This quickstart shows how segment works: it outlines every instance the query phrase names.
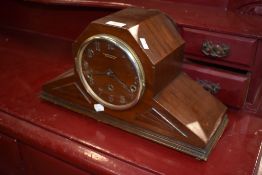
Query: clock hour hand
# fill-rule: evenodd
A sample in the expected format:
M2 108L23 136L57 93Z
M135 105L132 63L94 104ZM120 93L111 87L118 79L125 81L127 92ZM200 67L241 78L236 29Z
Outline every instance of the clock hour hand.
M92 71L92 75L107 75L107 73L108 71L101 72L99 71Z

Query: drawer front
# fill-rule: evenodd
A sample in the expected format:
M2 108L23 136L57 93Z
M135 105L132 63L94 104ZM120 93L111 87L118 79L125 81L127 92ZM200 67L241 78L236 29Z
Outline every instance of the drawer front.
M25 168L25 174L28 175L90 175L90 173L85 172L69 164L68 164L61 160L52 157L46 154L36 150L30 147L25 145L21 145L21 152L24 160Z
M203 59L208 59L208 61L214 61L217 63L221 62L225 62L234 63L246 66L251 66L253 63L255 55L257 42L256 39L253 39L221 34L210 32L200 30L185 28L183 28L182 33L183 38L186 42L185 52L190 55L197 56Z
M4 135L0 134L0 174L3 175L20 175L22 170L21 164L20 153L19 155L18 145L15 139L9 137Z
M245 102L248 90L250 78L249 75L245 75L233 73L221 70L215 70L212 68L202 66L194 64L186 64L186 62L183 66L183 70L190 76L195 80L199 82L205 89L209 91L215 96L219 99L225 104L230 106L239 108L242 107Z

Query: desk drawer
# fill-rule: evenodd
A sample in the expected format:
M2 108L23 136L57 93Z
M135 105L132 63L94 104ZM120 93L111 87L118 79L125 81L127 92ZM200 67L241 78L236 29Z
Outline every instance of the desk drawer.
M18 146L17 141L14 139L4 135L0 133L0 174L3 175L19 175L23 174L20 172L22 171L21 162Z
M25 145L21 145L21 153L24 160L25 168L25 173L23 174L30 175L91 175L90 173L86 172L83 171L63 161L50 156L42 152L36 150L30 147Z
M240 74L232 73L228 71L220 70L216 70L212 68L202 66L194 64L185 63L183 66L183 70L190 76L201 84L205 89L209 91L220 100L227 105L238 108L242 107L245 102L248 90L250 78L249 75L244 75Z
M182 33L183 38L186 42L185 52L188 54L199 57L202 59L208 59L209 62L212 61L219 64L219 63L224 62L234 63L246 66L251 66L253 63L255 55L257 42L256 39L247 38L216 33L199 30L186 28L183 28Z

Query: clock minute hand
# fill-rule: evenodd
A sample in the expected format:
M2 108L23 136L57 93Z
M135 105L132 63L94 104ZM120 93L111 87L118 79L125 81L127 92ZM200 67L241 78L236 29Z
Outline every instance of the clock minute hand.
M130 90L126 84L118 78L114 72L110 69L105 73L108 75L108 76L116 80L116 81L122 85L122 87L123 87L130 92Z

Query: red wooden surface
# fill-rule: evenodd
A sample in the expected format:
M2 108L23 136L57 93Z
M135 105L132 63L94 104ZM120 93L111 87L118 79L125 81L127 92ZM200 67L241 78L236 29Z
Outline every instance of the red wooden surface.
M228 7L228 9L235 11L242 14L257 15L262 15L262 2L259 0L229 0Z
M228 1L230 0L214 0L210 1L204 0L169 0L167 1L178 2L187 3L200 5L207 6L212 6L217 7L223 9L225 9L226 10L228 5Z
M243 106L246 99L249 85L250 77L249 75L245 75L233 73L228 71L221 70L203 66L202 67L194 64L184 64L183 66L183 70L194 79L197 80L206 80L212 83L217 84L219 85L220 89L218 93L214 94L217 98L221 100L227 105L240 108Z
M50 5L50 6L34 3L30 3L21 1L13 0L4 1L0 8L0 26L3 26L11 28L15 28L21 30L32 31L38 33L64 38L70 40L76 39L85 28L89 22L93 21L93 20L104 16L115 11L114 9L81 7L77 7L73 6L71 7Z
M223 9L219 8L193 4L183 3L177 3L168 1L154 0L141 1L135 0L131 0L127 1L123 0L113 0L115 1L107 0L102 1L92 0L85 1L75 0L26 0L30 1L38 3L21 2L14 0L7 1L4 1L0 7L0 16L1 24L4 25L15 27L25 28L30 30L34 29L38 32L49 33L54 30L56 31L63 30L62 33L66 33L70 30L77 30L71 28L71 25L65 26L70 23L73 18L76 24L75 28L78 28L77 24L86 25L86 24L90 18L97 18L105 13L109 13L116 10L132 6L160 9L161 11L165 12L173 18L179 25L212 31L216 31L220 33L227 33L241 36L262 38L262 25L257 25L262 23L262 19L256 16L252 17L245 15L239 15L229 11L228 12ZM55 13L55 9L59 11L59 13ZM89 7L101 7L99 8L91 8ZM66 16L64 18L60 17L64 15ZM38 27L34 26L38 23ZM61 34L55 33L59 36Z
M251 107L252 110L252 106L258 106L262 98L262 41L260 40L259 44L258 42L257 53L256 58L254 64L255 65L253 69L252 74L249 90L249 95L248 93L247 101L251 103L252 104L247 107Z
M22 155L25 166L24 174L29 175L90 175L90 173L85 172L64 162L64 161L57 159L54 158L46 154L36 150L30 147L25 145L20 145L21 151L21 155Z
M135 3L135 5L140 4L140 5L152 3L163 3L174 2L194 4L202 5L207 6L213 6L218 7L224 9L226 9L229 3L228 0L215 0L211 1L201 0L149 0L149 2L144 1L131 0L127 1L119 0L113 0L115 1L110 0L96 1L98 0L81 1L55 0L29 0L27 1L32 1L44 3L49 4L53 3L58 4L72 4L85 5L87 4L91 6L99 6L116 7L120 7L133 6ZM235 1L233 0L232 0L230 1Z
M22 168L21 163L20 154L18 149L18 145L16 140L9 137L5 135L1 134L0 135L0 174L3 175L20 175L21 173Z
M254 170L257 157L262 138L261 126L262 124L262 113L254 115L243 112L229 111L229 124L220 140L211 154L209 158L208 162L198 161L191 157L176 151L96 121L87 117L77 114L68 110L43 101L38 96L43 83L63 72L72 66L73 59L70 54L70 42L50 37L45 37L35 34L14 32L10 33L2 30L0 38L0 47L1 61L0 68L1 72L0 77L1 84L0 99L0 130L6 134L17 138L39 150L89 172L96 172L100 174L199 174L203 175L208 174L216 175L217 174L251 174Z

